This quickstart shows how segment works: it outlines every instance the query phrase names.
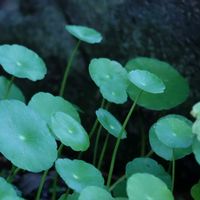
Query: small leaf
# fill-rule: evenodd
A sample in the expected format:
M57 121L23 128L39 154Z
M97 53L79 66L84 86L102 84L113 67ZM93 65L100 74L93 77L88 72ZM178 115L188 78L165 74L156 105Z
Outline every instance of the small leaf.
M14 99L19 100L23 102L25 102L25 98L23 94L19 88L14 84L13 83L8 94L7 99ZM4 77L2 76L0 76L0 100L4 99L5 96L7 92L8 86L10 81Z
M158 138L155 132L155 125L154 125L150 128L149 135L149 139L152 150L159 156L165 159L166 160L171 160L173 159L173 155L176 160L182 158L191 153L192 153L192 149L191 146L190 146L186 148L172 148L162 143Z
M69 115L79 122L80 122L80 118L78 113L76 109L70 102L59 96L53 96L53 95L49 93L39 92L34 95L29 102L28 105L30 107L40 114L44 120L48 123L53 115L54 114L57 112L63 112Z
M21 78L26 78L31 80L34 81L43 79L47 71L45 64L43 61L36 53L29 49L25 47L20 45L15 44L13 45L1 45L0 48L0 63L6 72L16 77Z
M92 165L81 160L60 159L59 159L56 162L55 166L58 173L68 186L77 192L81 192L85 187L90 186L98 186L103 187L104 183L104 180L102 176L101 172Z
M140 89L147 92L155 94L162 93L164 92L165 88L165 86L162 80L157 77L156 75L145 70L132 70L128 75L130 81Z
M199 118L200 116L200 102L196 103L192 108L191 115L195 118Z
M127 184L127 191L129 199L130 200L174 200L173 196L171 192L167 187L165 183L158 178L153 175L146 173L137 173L135 174L134 174L128 179Z
M163 93L157 94L152 94L148 92L143 92L142 94L142 98L140 98L137 102L137 104L146 108L154 110L163 110L172 108L180 104L185 101L188 96L189 92L189 87L187 82L172 66L165 62L160 61L156 59L143 57L139 57L129 61L125 66L128 72L132 71L133 70L145 70L150 72L154 74L160 79L161 79L164 84L166 88ZM135 101L139 92L140 89L136 86L132 84L130 84L127 91L130 97L133 101Z
M97 187L98 186L89 186L87 187L81 191L80 195L78 200L114 200L114 199L109 192L108 193L105 189Z
M69 115L61 112L56 112L51 118L50 128L59 140L65 145L70 147L75 151L84 151L88 149L89 145L89 139L88 135L83 127L73 118Z
M68 32L78 39L87 43L93 44L96 43L100 43L102 41L102 37L100 33L95 30L94 29L83 26L73 25L66 25L65 27Z
M192 196L194 200L199 200L200 198L200 180L197 184L193 185L193 187L191 189L191 196Z
M104 109L100 108L96 111L96 113L98 120L101 124L108 132L109 133L113 135L114 137L118 138L120 133L122 129L122 125L120 123L111 113ZM124 129L121 139L127 138L126 137L127 133L126 132Z
M126 90L128 86L128 77L127 72L121 65L121 64L115 61L110 60L106 58L100 58L98 59L92 59L89 65L89 72L92 79L99 88L104 98L109 101L117 104L124 103L127 99L127 95Z
M132 174L139 173L148 173L153 175L159 178L164 182L167 184L168 188L171 188L171 179L170 175L166 172L164 168L154 160L150 158L144 158L140 157L142 158L136 158L132 161L128 162L126 166L126 177L129 178Z
M185 148L191 146L191 145L193 141L192 126L192 122L190 121L186 118L180 115L171 115L173 114L160 118L155 124L155 132L159 140L164 144L172 148Z
M28 107L23 103L19 101L15 100L2 100L0 103L0 117L1 121L0 130L0 152L9 160L16 166L22 169L27 170L33 172L39 172L43 170L49 169L53 164L57 157L57 146L55 140L52 136L48 129L44 120L36 113Z
M17 194L12 185L7 182L4 178L0 177L0 199L4 200L5 199L11 200L16 199L14 200L19 200L22 198L18 198L17 195Z

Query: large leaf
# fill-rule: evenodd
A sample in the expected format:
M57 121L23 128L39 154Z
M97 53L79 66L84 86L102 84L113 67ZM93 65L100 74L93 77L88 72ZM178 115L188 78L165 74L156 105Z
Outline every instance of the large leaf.
M168 188L165 183L158 178L153 175L146 173L137 173L135 174L134 174L128 179L127 184L127 191L129 199L130 200L174 200L173 196L171 192Z
M143 57L139 57L129 61L126 65L126 69L127 69L129 73L130 71L138 69L139 70L145 70L150 72L154 74L160 79L162 80L166 88L164 92L165 93L157 94L152 94L147 92L143 92L142 94L142 98L139 99L137 103L141 106L142 106L149 109L158 110L169 109L174 107L180 104L185 101L188 95L189 91L188 83L187 82L172 66L165 62L160 61L156 59ZM132 84L130 84L128 88L128 93L130 96L131 100L136 100L136 98L140 89L136 86Z
M9 80L2 76L0 76L0 100L5 98L6 94L7 95L6 99L15 99L19 100L23 102L25 101L25 98L23 94L19 88L14 84L13 83L9 91L8 96L7 93L8 87L10 80Z
M93 44L96 43L100 43L102 41L102 37L100 33L93 29L88 27L76 25L68 25L65 27L68 32L78 39L87 43Z
M89 139L88 135L85 130L82 126L80 126L82 125L69 115L61 112L56 112L51 118L50 128L56 136L63 144L72 148L73 150L78 151L84 151L88 149L89 145Z
M53 96L52 94L43 92L39 92L34 95L29 102L28 105L30 107L40 114L45 121L50 122L51 117L57 112L63 112L69 115L75 119L76 120L80 122L80 118L78 113L74 106L68 101L61 97L57 96Z
M103 187L104 183L104 180L102 176L101 172L92 165L81 160L60 159L59 159L56 162L55 166L58 173L68 186L77 192L81 192L85 187L90 186L98 186Z
M15 44L13 45L9 45L5 44L7 45L1 45L0 48L0 63L6 72L10 74L19 78L27 78L33 81L39 80L43 79L47 71L45 64L43 61L36 53L29 49L23 46Z
M56 144L55 140L49 131L44 120L38 114L28 107L23 103L17 100L2 100L0 103L0 152L17 167L33 172L39 172L43 170L49 169L53 164L57 157L57 153Z

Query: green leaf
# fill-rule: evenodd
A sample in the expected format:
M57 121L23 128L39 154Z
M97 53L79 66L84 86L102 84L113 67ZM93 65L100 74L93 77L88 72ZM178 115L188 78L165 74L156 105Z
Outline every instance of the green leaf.
M118 197L113 199L117 200L128 200L128 198L122 197Z
M87 43L93 44L96 43L100 43L102 40L102 35L98 32L95 30L94 29L83 26L73 25L66 25L65 27L68 32L78 39Z
M57 172L69 187L77 192L81 192L85 187L90 186L98 186L103 187L104 183L104 180L102 176L101 172L92 165L81 160L60 159L59 159L58 159L55 164Z
M27 170L33 172L39 172L43 170L49 169L53 164L57 157L57 146L55 140L52 136L48 129L44 120L36 113L28 107L23 103L17 100L2 100L0 103L0 117L1 121L0 130L0 152L9 160L16 166L22 169Z
M23 94L19 88L14 84L13 83L8 94L7 99L15 99L19 100L23 102L25 102L25 98ZM2 76L0 76L0 100L4 99L5 95L6 95L8 87L10 81L4 77Z
M200 102L196 103L195 106L194 104L192 108L191 115L195 118L199 118L200 116Z
M145 70L150 72L154 74L160 79L162 80L166 88L164 92L165 93L157 94L152 94L147 92L143 92L142 94L142 98L139 99L137 103L139 105L149 109L158 110L170 109L180 104L185 101L188 96L189 92L189 87L187 82L172 66L165 62L160 61L156 59L143 57L139 57L129 61L126 65L126 68L128 72L138 69L139 70ZM131 99L135 101L140 89L138 89L136 85L130 84L128 88L128 93Z
M98 59L92 59L89 65L89 72L92 79L99 88L104 98L109 101L112 102L119 104L120 103L124 103L127 99L127 95L126 90L128 86L129 81L128 80L128 76L127 72L121 65L121 64L115 61L107 59L108 58L100 58Z
M98 120L101 124L108 132L109 133L113 135L114 137L118 138L120 133L122 129L122 125L121 124L111 113L104 109L100 108L96 111L96 113ZM126 132L124 129L121 139L127 138L126 137L127 133Z
M78 193L68 194L66 198L66 193L62 195L61 195L59 199L57 200L78 200L79 196L79 194Z
M193 187L191 189L191 196L192 196L194 200L199 200L200 198L200 180L197 184L193 185Z
M59 96L53 96L53 95L49 93L39 92L34 95L29 102L28 105L30 107L40 114L42 117L46 122L50 122L52 116L57 112L63 112L69 115L79 122L80 122L80 118L78 113L76 109L70 102Z
M82 126L80 126L82 125L69 115L61 112L56 112L51 118L50 128L59 140L65 145L70 147L75 151L84 151L88 149L89 145L89 139L88 135L85 130Z
M171 114L161 118L155 123L155 132L159 140L164 144L172 148L185 148L191 146L193 141L192 124L193 123L186 118L180 115L175 115Z
M196 135L198 140L200 141L200 120L198 117L194 123L193 122L192 128L192 132Z
M10 200L8 199L13 200L13 199L17 200L19 200L22 198L18 198L17 195L17 194L12 185L7 182L4 178L0 177L0 199L4 200L5 199Z
M1 45L0 48L0 63L5 71L10 74L16 77L21 78L26 78L31 80L34 81L43 79L47 71L45 64L43 61L36 53L29 49L25 47L20 45L15 44L13 45Z
M113 190L113 196L116 197L120 197L118 196L123 197L127 197L126 187L127 183L126 179L124 179L124 180L118 183Z
M170 175L166 172L164 168L154 160L150 158L144 158L140 157L142 158L136 158L132 161L128 162L126 166L126 177L129 178L132 174L139 173L148 173L153 175L159 178L164 182L167 184L168 188L171 188L171 179Z
M108 193L105 189L97 187L98 186L89 186L87 187L81 191L80 195L78 200L114 200L114 199L109 192Z
M155 125L154 125L150 128L149 135L149 139L152 150L159 156L165 159L166 160L172 160L173 158L173 153L176 160L182 158L191 153L192 153L192 149L191 146L190 146L186 148L172 148L162 143L158 138L155 132Z
M127 191L129 199L130 200L174 200L173 196L171 192L167 187L165 183L158 178L153 175L146 173L137 173L135 174L134 174L128 179L127 184Z
M164 92L165 88L165 86L162 80L152 73L149 72L145 70L132 70L128 75L130 81L140 89L147 92L155 94L162 93Z

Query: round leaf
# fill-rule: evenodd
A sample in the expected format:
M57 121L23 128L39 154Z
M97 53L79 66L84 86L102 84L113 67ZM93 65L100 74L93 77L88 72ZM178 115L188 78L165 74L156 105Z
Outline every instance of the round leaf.
M155 94L159 93L163 93L165 89L165 86L162 80L160 79L155 75L154 74L144 70L134 70L130 72L129 72L128 76L130 81L140 89L147 92Z
M25 98L23 94L19 88L14 84L13 83L8 94L7 99L15 99L19 100L23 102L25 102ZM10 80L9 80L2 76L0 76L0 100L4 99L5 96L7 92L8 87Z
M167 187L165 183L158 178L153 175L146 173L138 173L134 174L128 179L127 184L127 191L129 199L130 200L172 200L174 199L172 194L171 192Z
M4 178L0 177L0 199L9 199L9 198L11 199L9 200L14 199L18 200L19 198L18 199L17 194L12 185L7 182Z
M0 103L0 117L1 121L0 130L0 152L9 160L16 166L22 169L27 170L33 172L39 172L43 170L49 169L53 164L57 157L57 152L55 139L53 138L48 129L44 120L36 113L28 107L23 103L19 101L15 100L2 100Z
M150 130L149 135L149 139L152 150L159 156L165 159L166 160L172 160L174 155L175 160L176 159L179 159L184 157L189 154L192 153L192 149L191 146L186 148L172 148L162 143L158 138L155 132L155 125L153 125Z
M109 133L113 135L114 137L118 138L120 133L122 130L122 125L120 123L111 113L104 109L100 108L96 111L96 113L98 120L101 124L108 132ZM124 129L121 139L127 138L126 137L127 133L126 132Z
M78 113L77 111L71 103L63 98L58 96L53 96L53 95L49 93L39 92L32 97L28 104L28 106L35 110L35 111L39 113L46 122L50 122L51 116L57 112L63 112L69 115L75 119L76 120L80 122L80 118Z
M139 173L148 173L153 175L159 178L164 182L167 184L168 188L171 188L171 179L170 175L166 172L164 168L154 160L150 158L144 158L140 157L142 158L136 158L128 163L127 162L126 169L126 176L127 178L131 176L132 174Z
M92 59L92 60L89 65L89 72L92 79L99 88L100 86L100 90L104 98L111 102L118 103L124 103L127 99L127 95L126 90L128 86L128 77L127 72L121 65L121 64L115 61L110 60L106 58L101 58L97 59Z
M192 126L192 122L185 118L185 117L178 115L167 115L167 116L160 118L155 124L155 132L159 140L164 144L172 148L185 148L191 146L191 145L193 141Z
M0 48L0 63L6 72L16 77L21 78L26 78L31 80L34 81L43 79L47 71L45 64L43 61L36 53L29 49L23 46L14 44L15 45L1 45Z
M192 108L191 114L193 117L198 118L200 117L200 102L199 102L195 104Z
M81 191L80 195L78 199L79 200L87 200L85 199L90 200L114 200L114 199L109 192L108 192L104 189L100 188L96 186L89 186L87 187Z
M61 112L60 112L55 113L51 118L50 128L56 136L64 145L69 146L75 151L84 151L88 149L89 145L89 139L88 135L82 126L73 118L69 115Z
M185 100L188 96L189 91L189 87L187 82L172 66L165 62L160 61L152 58L139 57L129 61L126 65L126 68L128 72L138 69L139 70L145 70L150 72L154 74L160 79L161 79L164 84L166 88L163 93L159 94L152 94L148 92L143 92L142 94L142 98L139 99L137 103L141 106L142 106L149 109L158 110L169 109L174 107L180 104L185 101ZM134 100L136 99L140 89L138 89L135 85L131 84L130 84L128 88L128 93L131 99Z
M192 196L194 200L199 200L200 198L200 180L197 184L193 185L193 187L191 189L191 196Z
M100 33L95 30L94 29L83 26L73 25L68 25L65 27L68 32L78 39L87 43L93 44L96 43L100 43L102 41L102 37Z
M59 159L56 162L55 166L58 173L68 186L77 192L81 192L85 187L90 186L98 186L103 187L104 183L104 180L102 176L101 172L92 165L81 160L60 159Z

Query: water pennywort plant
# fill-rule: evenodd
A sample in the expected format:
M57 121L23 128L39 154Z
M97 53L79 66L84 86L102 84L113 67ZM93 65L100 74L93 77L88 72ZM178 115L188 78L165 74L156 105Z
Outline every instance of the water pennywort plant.
M39 92L33 95L30 101L26 103L23 93L14 83L16 78L26 78L32 81L41 80L46 74L47 70L44 62L36 53L21 45L0 45L0 64L7 73L11 75L10 82L6 77L0 76L0 152L13 166L9 174L0 178L0 199L23 199L21 194L11 184L17 173L23 170L36 173L42 172L42 176L35 200L42 199L41 195L46 178L51 170L55 171L51 186L48 191L50 195L49 199L70 200L146 200L175 200L174 194L176 173L176 159L182 159L187 155L194 153L197 163L200 164L200 104L198 103L193 106L191 113L195 120L194 122L178 114L169 114L158 119L149 129L148 137L151 149L147 156L136 157L125 166L124 174L116 180L114 178L115 168L117 164L116 159L119 152L119 146L122 140L129 138L127 126L136 106L158 111L171 109L184 102L188 96L189 88L187 81L168 63L153 58L139 57L129 60L124 68L119 62L105 58L93 58L89 64L88 70L102 97L102 102L94 112L96 116L92 129L84 128L85 124L80 121L79 110L75 105L64 98L67 79L76 53L81 42L92 44L101 42L102 38L101 34L93 29L81 26L69 25L65 29L78 40L66 66L58 97L46 92ZM117 106L128 101L129 96L132 104L123 121L117 119L110 110L111 106ZM154 153L167 161L172 166L167 170L155 160L149 157ZM89 157L93 157L93 163L81 159L83 154L87 155L93 139L95 143L95 149ZM191 195L194 200L199 200L199 181L191 188ZM72 159L66 157L62 150L67 147L80 154ZM108 171L100 171L105 157L105 152L109 147L109 153ZM59 188L59 176L66 185L64 191ZM107 134L101 147L99 140L103 133L103 129ZM115 138L114 149L110 143L109 138Z

